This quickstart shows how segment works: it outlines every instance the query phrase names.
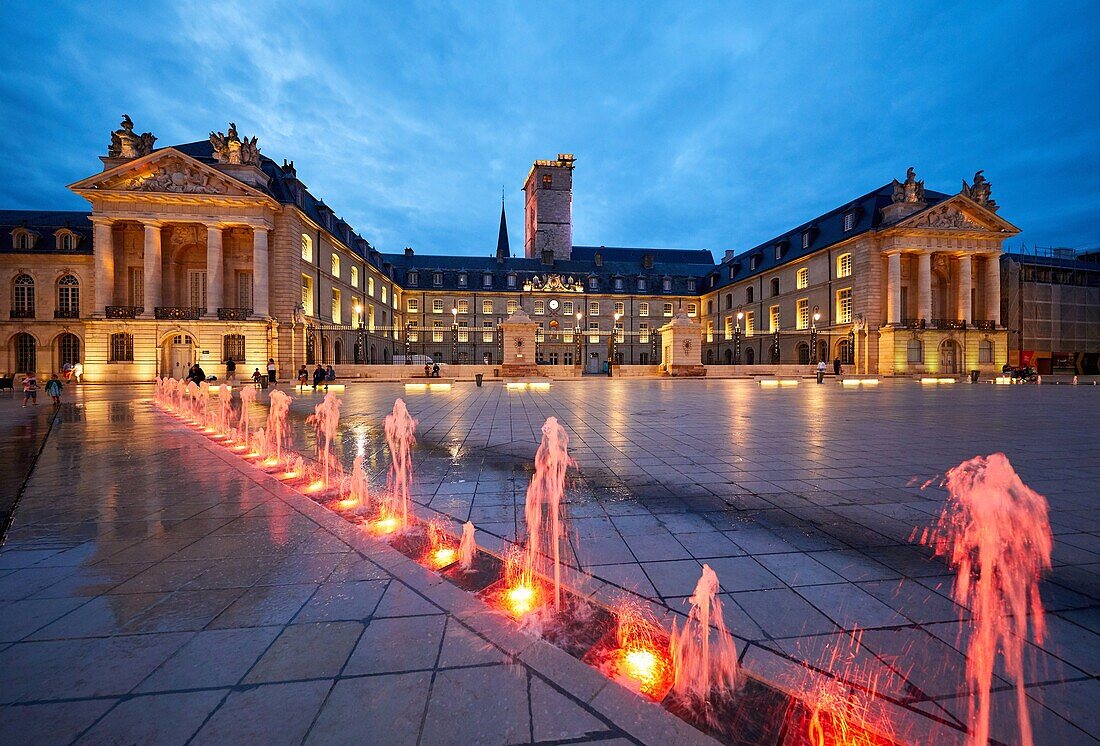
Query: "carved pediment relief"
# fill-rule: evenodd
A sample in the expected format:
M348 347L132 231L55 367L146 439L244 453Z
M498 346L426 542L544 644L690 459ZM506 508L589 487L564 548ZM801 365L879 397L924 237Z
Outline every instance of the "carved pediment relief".
M985 230L989 228L987 225L977 222L961 211L950 206L940 206L927 211L916 217L908 224L915 227L941 228L963 230Z
M152 195L209 195L251 197L267 197L263 193L222 172L217 169L172 149L167 149L113 168L74 184L69 187L77 191L103 192L107 191L145 193Z

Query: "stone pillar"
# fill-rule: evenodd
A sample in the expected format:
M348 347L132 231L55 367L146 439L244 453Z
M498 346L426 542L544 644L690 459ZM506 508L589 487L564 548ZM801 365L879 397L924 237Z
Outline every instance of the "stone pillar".
M536 333L538 323L531 320L521 307L502 323L503 343L503 362L501 370L502 377L522 377L539 375L535 357Z
M253 314L260 317L267 317L269 313L269 232L266 227L255 227L253 234Z
M224 286L223 273L223 235L221 226L207 226L207 249L206 304L205 315L213 318L217 317L218 308L223 307L223 290Z
M162 305L161 295L162 287L162 264L161 223L155 222L145 222L144 230L144 316L153 318L156 307Z
M973 323L973 317L971 300L972 296L972 260L970 255L966 254L959 257L959 281L957 301L958 315L958 320L969 324Z
M706 376L706 370L701 361L701 332L700 325L694 322L681 309L670 322L659 329L662 348L661 366L666 375L676 377Z
M95 257L95 307L94 316L101 318L106 315L105 306L114 305L115 262L112 223L106 220L93 218L94 232L93 249Z
M887 278L888 282L887 303L887 323L895 325L900 323L903 311L901 307L901 260L900 253L895 252L888 255L888 265Z
M932 315L931 280L931 252L919 252L918 257L918 317L926 322L930 322Z
M986 319L992 321L1000 327L1000 263L998 254L986 254L985 259L986 266L985 281Z

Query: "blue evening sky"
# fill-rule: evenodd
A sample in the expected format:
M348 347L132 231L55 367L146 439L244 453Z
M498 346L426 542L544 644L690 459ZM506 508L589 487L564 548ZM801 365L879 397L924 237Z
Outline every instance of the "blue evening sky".
M162 145L199 140L235 120L242 135L257 135L264 155L295 160L300 179L380 249L486 255L495 247L501 186L506 188L513 252L522 252L522 182L533 160L575 153L574 243L743 250L904 174L911 164L930 189L954 192L983 167L1003 216L1024 231L1011 245L1100 247L1100 2L591 3L51 2L4 3L0 87L0 208L83 209L87 205L64 186L94 172L123 111Z

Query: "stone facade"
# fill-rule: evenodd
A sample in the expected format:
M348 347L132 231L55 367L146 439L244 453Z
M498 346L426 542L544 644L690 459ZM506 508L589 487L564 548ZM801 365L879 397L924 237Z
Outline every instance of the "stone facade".
M572 179L575 158L570 154L559 154L557 160L539 160L535 162L524 184L525 204L525 256L530 259L540 259L545 251L549 251L554 258L567 260L571 258L572 245Z

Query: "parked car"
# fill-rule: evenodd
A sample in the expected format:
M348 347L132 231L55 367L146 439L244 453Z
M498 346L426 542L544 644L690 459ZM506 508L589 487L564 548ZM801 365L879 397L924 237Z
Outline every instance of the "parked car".
M405 365L405 364L422 366L427 365L433 365L434 361L431 356L420 354L406 356L404 355L393 355L393 364L398 365Z

